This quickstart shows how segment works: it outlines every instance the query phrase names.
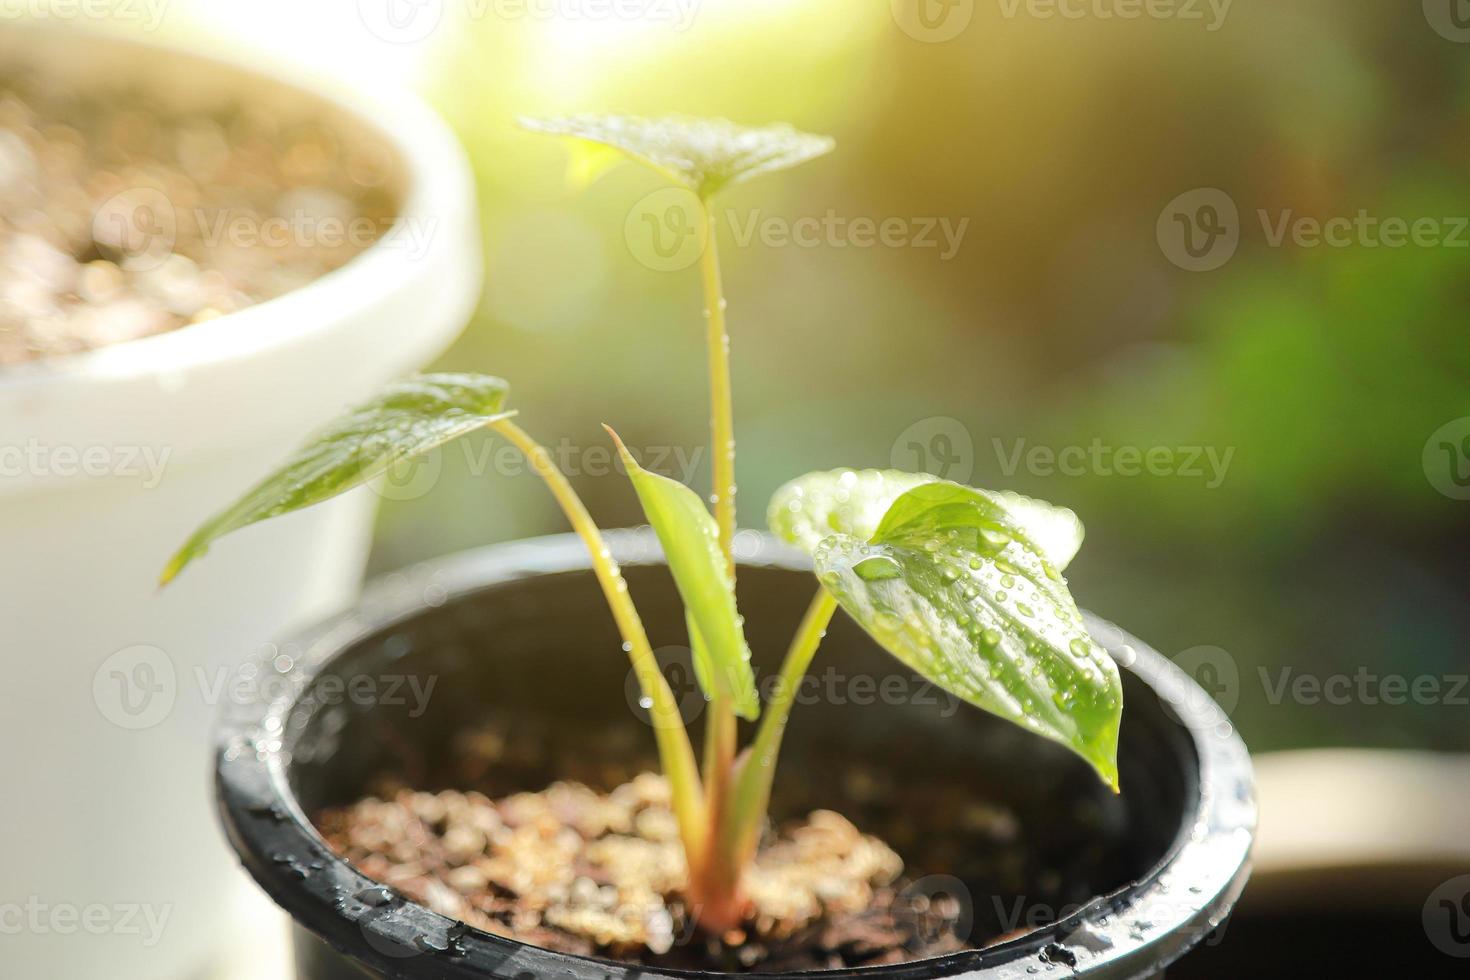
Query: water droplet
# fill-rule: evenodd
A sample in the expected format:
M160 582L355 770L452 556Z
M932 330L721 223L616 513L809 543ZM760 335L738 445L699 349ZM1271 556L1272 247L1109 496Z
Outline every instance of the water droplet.
M879 555L866 558L854 565L853 570L858 577L866 582L894 579L901 576L902 570L898 563L891 558Z
M356 900L370 907L380 907L390 904L396 900L395 894L385 886L372 886L361 890L353 896Z

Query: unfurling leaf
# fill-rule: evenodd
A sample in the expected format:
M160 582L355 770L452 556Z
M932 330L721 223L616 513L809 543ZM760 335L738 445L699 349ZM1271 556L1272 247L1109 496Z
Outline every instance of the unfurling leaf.
M161 584L167 584L188 564L205 553L212 542L235 530L319 503L369 481L400 461L408 460L467 433L514 414L501 410L508 394L508 383L496 377L465 374L422 375L396 383L320 432L283 465L244 494L238 501L203 524L171 559L161 576Z
M768 522L774 534L810 552L828 536L838 532L868 541L895 500L913 487L941 482L938 477L925 473L912 473L890 470L836 470L811 473L792 481L777 490L769 504ZM1058 571L1065 569L1077 552L1083 539L1083 527L1073 511L1014 493L973 490L1002 503L1015 521Z
M1066 560L1074 554L1082 532L1071 513L1022 497L981 491L921 475L841 472L806 476L779 491L772 507L772 527L780 536L812 549L819 579L851 616L885 648L924 677L970 703L1064 745L1088 761L1111 787L1118 788L1116 753L1122 704L1121 683L1115 662L1090 637L1056 564L1041 541Z
M717 524L697 494L678 482L643 469L609 427L647 517L660 542L687 614L697 674L707 696L728 698L737 715L751 720L759 715L759 702L747 645L737 608L734 586L727 561L719 544Z
M783 123L759 128L742 127L723 119L694 119L679 117L652 119L615 115L583 115L548 119L521 119L521 123L527 130L570 137L618 149L631 158L654 169L696 193L702 199L708 199L724 187L764 173L790 168L831 151L835 144L831 138L803 133Z

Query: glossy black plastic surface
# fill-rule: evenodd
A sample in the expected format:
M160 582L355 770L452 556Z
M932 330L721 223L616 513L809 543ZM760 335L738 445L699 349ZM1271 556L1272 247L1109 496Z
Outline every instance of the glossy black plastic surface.
M357 609L288 645L258 669L284 671L292 683L261 688L297 692L233 710L220 735L218 778L223 822L248 871L296 920L300 980L378 977L610 978L688 975L557 954L474 931L399 898L383 904L374 884L330 853L305 815L358 797L384 769L411 773L417 786L452 785L455 777L435 764L451 757L453 736L498 710L551 718L549 738L569 741L614 737L651 743L610 618L576 538L559 536L467 553L380 580ZM1219 925L1244 884L1255 817L1248 757L1224 716L1189 678L1139 641L1095 618L1088 625L1125 668L1125 717L1119 754L1124 794L1115 797L1066 751L965 705L953 710L839 614L814 669L904 685L902 700L845 696L813 698L794 711L772 808L778 818L803 805L800 773L858 758L897 773L952 778L1015 812L1037 846L1039 873L1013 893L998 894L994 880L967 880L977 938L1004 932L1008 912L1040 913L1049 924L1019 939L985 949L899 966L830 973L898 980L947 977L1028 978L1053 973L1099 977L1153 976ZM759 675L769 674L816 586L801 556L756 535L742 535L741 601ZM656 647L684 643L683 614L651 533L621 532L609 535ZM354 682L379 695L376 701L348 695ZM688 685L690 712L701 703ZM843 811L843 799L822 802Z

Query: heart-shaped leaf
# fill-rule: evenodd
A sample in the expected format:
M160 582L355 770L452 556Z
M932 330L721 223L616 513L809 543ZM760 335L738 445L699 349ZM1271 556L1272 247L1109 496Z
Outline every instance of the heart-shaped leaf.
M759 701L728 562L720 546L716 522L696 493L678 482L643 469L615 433L609 428L647 517L662 546L689 621L697 675L708 696L728 698L737 715L752 720L759 715Z
M896 498L917 486L940 482L938 477L925 473L912 473L890 470L844 470L811 473L785 484L773 495L768 512L768 524L779 537L810 552L831 533L843 533L866 541L870 539ZM1073 511L1011 492L972 491L1002 502L1014 522L1020 525L1057 570L1064 570L1077 552L1083 539L1083 526Z
M695 192L702 199L707 199L724 187L764 173L789 168L832 151L835 144L831 138L803 133L783 123L759 128L742 127L723 119L694 119L679 117L653 119L616 115L583 115L561 118L520 120L528 130L575 138L615 148Z
M235 530L327 500L384 473L395 463L415 457L469 432L515 413L502 411L509 385L500 378L465 374L422 375L390 385L381 394L329 425L277 470L246 492L238 501L203 524L167 564L161 576L161 585L169 582L188 564L205 553L212 542Z
M768 519L775 534L812 552L821 581L848 613L883 646L928 679L969 702L1069 747L1088 761L1111 786L1117 787L1116 749L1122 690L1115 663L1088 635L1059 571L1080 547L1083 527L1071 511L1012 493L994 493L941 481L929 474L840 470L806 475L782 487L773 498Z

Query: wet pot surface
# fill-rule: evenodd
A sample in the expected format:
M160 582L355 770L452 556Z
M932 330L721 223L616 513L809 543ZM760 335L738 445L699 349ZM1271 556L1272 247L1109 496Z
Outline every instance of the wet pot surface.
M613 624L576 541L559 538L489 550L387 579L356 613L283 650L303 696L252 706L225 726L220 775L225 822L251 873L298 919L301 977L313 980L352 976L618 976L616 964L550 953L462 928L412 903L393 901L329 852L305 817L368 796L389 774L418 789L475 789L498 796L571 777L603 790L654 763L651 734ZM1127 665L1120 757L1123 794L1114 795L1065 750L957 701L920 680L839 614L815 662L785 739L771 812L776 821L830 808L888 842L905 859L906 896L947 895L961 900L961 928L977 948L1023 933L989 949L856 973L905 977L952 975L989 967L997 977L1090 967L1095 976L1144 976L1200 939L1220 920L1242 885L1254 812L1243 746L1159 656L1101 622L1093 631ZM816 584L796 558L765 541L740 570L740 591L759 682L768 683ZM612 539L642 616L689 719L696 720L704 704L690 676L681 606L650 536L629 533ZM490 765L474 735L488 730L506 747ZM332 946L346 948L359 962L351 966Z

